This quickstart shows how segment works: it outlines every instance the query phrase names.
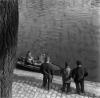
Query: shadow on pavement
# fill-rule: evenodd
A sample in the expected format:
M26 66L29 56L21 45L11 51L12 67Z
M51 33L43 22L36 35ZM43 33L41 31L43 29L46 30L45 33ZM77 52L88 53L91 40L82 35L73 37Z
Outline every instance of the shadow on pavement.
M34 77L23 76L19 76L15 75L13 81L13 82L22 83L23 83L23 86L25 84L31 86L32 87L36 87L42 89L42 80L40 79L38 79ZM56 83L52 83L52 85L51 90L55 91L61 94L62 95L63 94L67 94L67 95L71 94L69 95L73 94L77 94L75 92L75 88L71 88L71 92L69 93L64 92L66 93L62 93L62 91L60 90L62 86L62 85ZM97 97L93 97L94 95L87 92L83 95L81 96L87 96L95 98Z

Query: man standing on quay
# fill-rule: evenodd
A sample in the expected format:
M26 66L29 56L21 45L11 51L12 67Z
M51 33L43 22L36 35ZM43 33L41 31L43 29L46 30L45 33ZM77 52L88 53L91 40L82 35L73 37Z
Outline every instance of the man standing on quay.
M74 80L76 86L76 90L78 94L83 93L84 93L84 78L88 75L87 71L83 68L82 63L79 61L76 62L77 66L77 67L73 69L72 74L72 76Z
M53 71L51 67L49 62L48 61L48 57L45 57L44 63L42 64L40 70L43 75L43 88L46 88L46 84L48 84L48 91L51 87L51 86L53 75Z

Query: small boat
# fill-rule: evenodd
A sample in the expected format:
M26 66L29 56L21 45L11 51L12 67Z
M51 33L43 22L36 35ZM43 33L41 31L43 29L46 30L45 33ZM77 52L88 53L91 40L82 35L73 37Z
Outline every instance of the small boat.
M25 58L23 57L19 57L21 58L18 58L16 65L17 68L26 69L32 70L33 71L40 72L40 68L42 63L40 62L42 61L37 60L33 61L35 62L31 64L25 64ZM55 72L57 72L61 70L62 69L58 66L50 62L49 64L48 62L48 66Z
M29 64L25 64L25 58L23 57L21 57L17 59L16 66L18 68L26 68L34 71L36 71L34 70L39 71L41 64L41 62L37 61L33 62L35 63Z

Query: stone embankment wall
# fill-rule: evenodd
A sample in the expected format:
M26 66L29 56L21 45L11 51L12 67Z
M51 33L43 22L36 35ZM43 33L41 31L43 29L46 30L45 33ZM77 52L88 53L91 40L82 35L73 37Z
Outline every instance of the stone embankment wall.
M81 60L84 66L88 67L89 74L88 79L91 80L96 81L100 81L100 78L98 73L100 69L99 65L100 53L100 35L99 30L100 32L99 24L100 26L99 20L100 22L99 15L100 17L99 8L99 4L96 4L97 0L19 0L19 34L18 51L18 55L25 55L25 54L27 50L31 50L33 55L38 55L44 50L51 56L52 60L55 64L63 66L65 61L69 61L68 62L72 67L76 66L75 62L77 61L75 60Z

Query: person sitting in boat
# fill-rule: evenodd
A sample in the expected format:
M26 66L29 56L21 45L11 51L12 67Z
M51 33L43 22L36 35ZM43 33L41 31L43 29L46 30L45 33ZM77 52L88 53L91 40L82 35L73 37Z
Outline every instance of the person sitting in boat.
M31 51L28 51L26 55L25 61L25 65L26 63L28 65L33 64L34 60L33 62L33 58L31 54Z
M47 63L51 63L50 58L48 55L47 59Z
M45 53L40 55L40 59L41 63L44 63L46 57L47 57Z

